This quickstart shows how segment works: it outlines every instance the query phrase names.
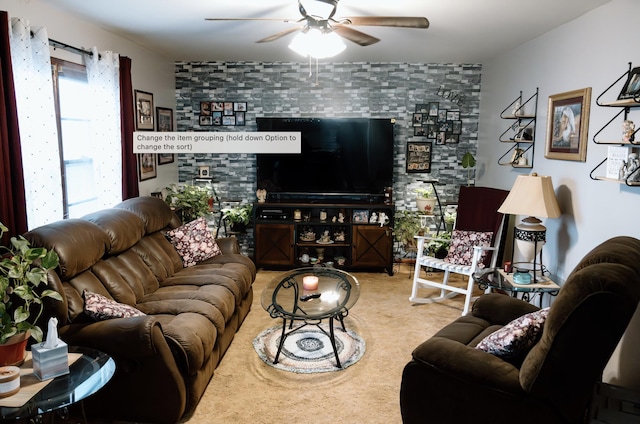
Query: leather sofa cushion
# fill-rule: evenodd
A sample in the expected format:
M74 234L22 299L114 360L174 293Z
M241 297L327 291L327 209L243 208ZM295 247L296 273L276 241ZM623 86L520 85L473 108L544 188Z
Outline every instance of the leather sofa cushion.
M88 269L110 249L110 240L107 234L98 226L90 222L79 219L65 219L40 227L26 233L24 237L34 246L45 247L50 250L54 249L60 258L58 273L61 280L65 281L72 278Z
M145 233L145 223L134 213L126 210L114 209L108 209L95 212L81 218L94 223L107 233L111 241L111 245L107 253L113 255L120 253L128 249L134 245L142 238Z

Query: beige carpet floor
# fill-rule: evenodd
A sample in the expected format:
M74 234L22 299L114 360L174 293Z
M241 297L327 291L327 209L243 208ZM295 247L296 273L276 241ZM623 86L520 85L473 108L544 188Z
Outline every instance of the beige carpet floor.
M347 328L352 329L366 340L366 351L362 359L352 366L341 371L319 374L297 374L275 369L261 361L252 345L253 339L263 330L281 322L270 317L260 304L260 296L265 285L282 272L272 271L260 271L254 285L254 302L250 312L218 367L194 414L187 420L188 424L235 423L277 424L301 422L315 424L344 422L349 423L401 423L399 392L403 367L410 359L414 348L441 328L461 315L463 299L462 295L440 303L415 305L409 302L412 266L398 265L394 277L384 273L353 273L361 284L360 298L345 321ZM425 289L423 294L428 295L430 290Z

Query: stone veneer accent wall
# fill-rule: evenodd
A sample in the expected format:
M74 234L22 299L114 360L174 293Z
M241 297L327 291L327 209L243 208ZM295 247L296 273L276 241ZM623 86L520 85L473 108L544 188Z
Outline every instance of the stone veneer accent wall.
M416 209L414 189L423 184L417 180L428 178L439 178L438 192L443 202L455 203L459 184L467 184L467 171L460 166L460 160L466 151L476 152L480 95L481 65L469 64L363 63L319 63L316 86L316 64L310 68L308 63L208 62L177 62L175 66L177 103L176 114L178 131L256 131L256 117L363 117L396 119L394 130L395 143L394 198L396 209ZM191 182L197 173L198 165L209 165L216 182L216 189L223 198L249 202L255 202L256 179L255 156L251 154L179 154L179 182ZM414 135L412 120L416 105L438 102L441 109L459 110L462 123L462 133L458 144L436 145L434 140ZM246 126L199 126L199 109L201 101L224 101L247 102ZM432 141L432 173L409 174L405 172L406 141ZM243 243L243 251L251 250L251 233Z

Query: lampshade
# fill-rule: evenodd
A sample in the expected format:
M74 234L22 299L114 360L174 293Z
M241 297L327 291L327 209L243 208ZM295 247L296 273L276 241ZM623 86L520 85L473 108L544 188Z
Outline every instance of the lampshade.
M528 175L519 175L516 180L508 196L498 210L500 213L531 216L549 218L555 218L560 217L561 213L555 194L550 176L539 176L535 173Z
M531 263L533 271L533 283L537 281L537 272L544 273L541 261L538 265L535 258L540 256L542 247L546 242L546 228L537 217L552 218L558 218L561 214L550 176L539 176L534 173L530 175L519 175L516 180L508 196L498 210L501 213L527 216L514 228L514 244L525 263Z
M342 39L334 31L323 33L319 28L311 28L306 31L301 32L295 36L288 47L304 57L310 56L316 59L320 59L334 56L342 52L346 47Z

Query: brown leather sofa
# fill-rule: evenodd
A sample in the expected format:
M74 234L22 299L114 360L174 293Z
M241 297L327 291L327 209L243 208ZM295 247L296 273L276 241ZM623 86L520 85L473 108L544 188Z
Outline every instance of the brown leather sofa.
M60 265L55 275L50 275L50 284L63 295L64 302L48 302L44 319L54 316L58 318L60 338L70 345L90 347L106 352L116 361L116 373L103 389L85 401L85 408L89 416L121 421L163 423L173 423L185 419L194 411L217 366L249 311L253 297L252 285L256 275L256 267L249 258L240 253L236 238L223 238L216 240L224 253L185 269L179 255L164 235L164 231L180 226L181 222L163 200L151 197L140 197L127 200L112 208L93 213L82 218L58 221L30 231L24 236L34 245L54 249L60 257ZM84 313L83 293L85 289L139 309L145 316L94 321Z
M522 315L539 310L535 305L501 294L493 293L481 296L475 303L470 314L457 319L417 347L403 371L400 396L403 423L523 423L585 423L591 396L609 359L638 307L640 299L640 239L620 236L603 242L586 255L571 273L551 305L539 341L525 355L523 361L509 361L475 348L481 340Z

